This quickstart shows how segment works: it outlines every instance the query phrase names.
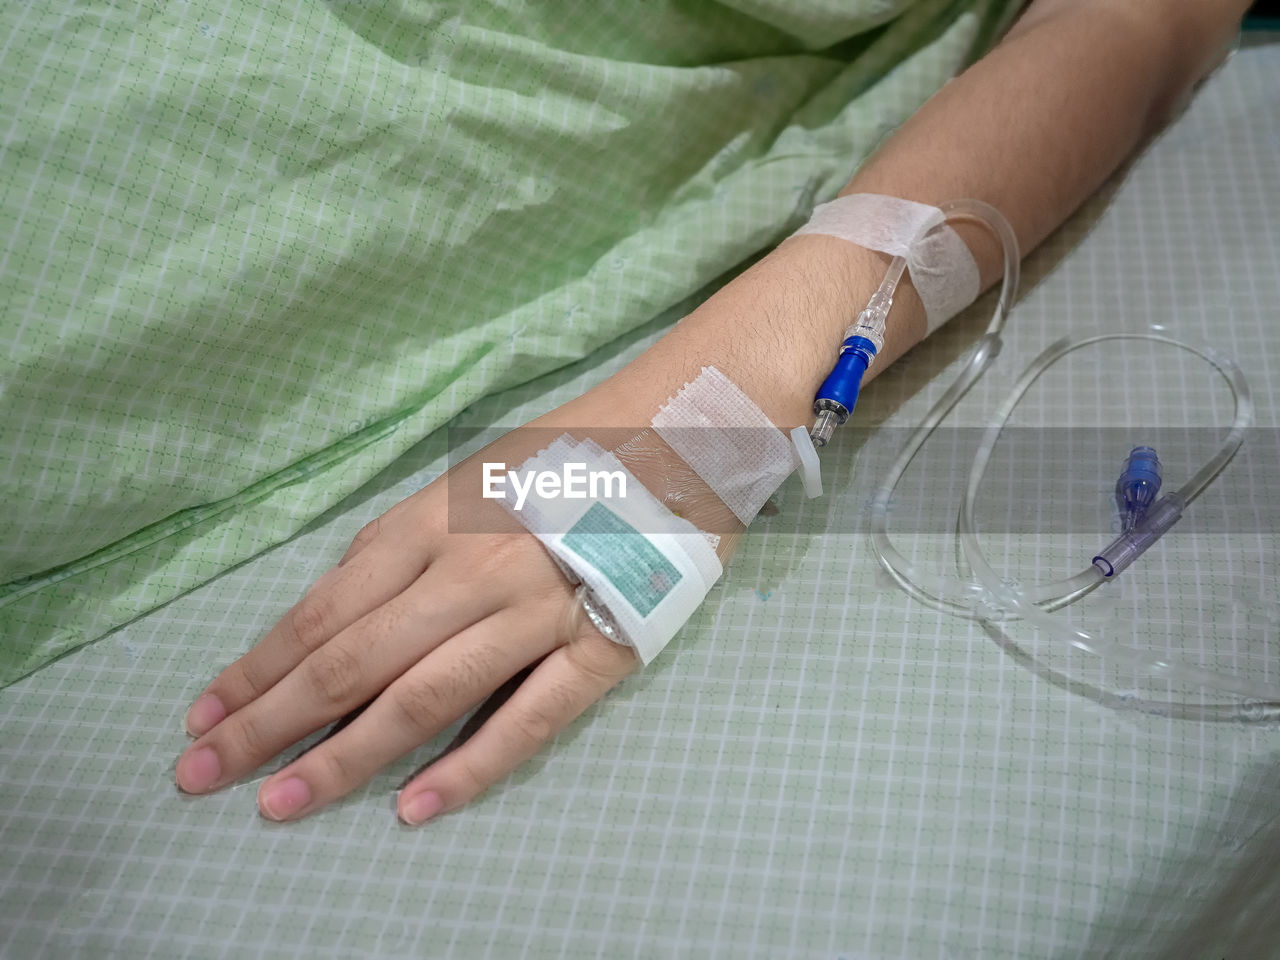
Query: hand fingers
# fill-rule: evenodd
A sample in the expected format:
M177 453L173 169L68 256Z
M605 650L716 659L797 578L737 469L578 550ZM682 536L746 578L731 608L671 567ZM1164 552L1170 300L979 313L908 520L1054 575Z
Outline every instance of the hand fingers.
M327 572L315 585L254 648L224 669L195 701L187 714L187 731L196 736L203 735L228 716L264 694L322 644L405 590L423 574L431 557L426 547L401 537L387 535L371 542L348 562Z
M177 784L187 792L206 792L242 776L310 733L375 696L436 646L507 605L500 593L459 590L458 558L430 566L417 583L321 644L261 696L252 699L191 745L178 761Z
M565 597L527 609L508 607L476 623L430 653L384 691L355 721L264 782L259 791L259 807L264 815L274 820L291 819L311 813L362 785L380 769L422 745L503 684L507 679L542 657L563 639L557 636L556 620L563 618Z
M412 780L401 793L398 803L398 815L408 824L418 824L440 813L462 806L516 769L639 664L633 649L613 643L589 628L579 640L551 652L504 705L463 745L446 755Z

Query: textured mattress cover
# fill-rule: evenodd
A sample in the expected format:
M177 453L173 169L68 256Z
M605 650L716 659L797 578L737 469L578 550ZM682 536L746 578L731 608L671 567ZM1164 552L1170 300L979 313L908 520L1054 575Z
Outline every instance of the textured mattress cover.
M1159 957L1268 955L1280 938L1273 909L1280 885L1274 859L1280 738L1274 726L1195 722L1114 709L1081 682L1068 689L1018 656L1038 641L1011 626L1017 648L910 600L879 574L858 523L875 449L849 433L823 460L828 497L805 502L794 477L778 496L779 513L760 520L699 614L651 669L620 687L529 766L468 808L415 831L394 821L392 794L403 777L450 736L389 769L345 800L298 825L264 823L254 809L257 778L207 798L180 797L171 783L185 708L219 666L249 646L338 554L361 524L440 473L449 456L438 432L288 542L0 691L0 952L6 956L265 957L449 956ZM958 415L977 425L1023 365L1060 334L1159 328L1184 339L1211 340L1245 369L1255 391L1257 426L1241 455L1188 519L1114 589L1083 601L1077 622L1123 631L1137 642L1220 667L1275 670L1280 519L1271 506L1280 379L1280 234L1277 230L1280 44L1244 49L1207 83L1185 115L1130 169L1027 261L1028 290L1011 323L1006 355ZM1100 423L1214 429L1230 419L1230 397L1204 364L1171 348L1139 344L1082 354L1054 369L1015 417L1050 439ZM963 315L877 380L864 396L863 418L886 436L918 419L984 325L986 302ZM459 426L515 423L576 394L636 354L661 331L659 319L563 371L469 406ZM1070 574L1099 542L1085 524L1064 533L1009 532L993 521L989 549L1019 579ZM944 532L911 521L918 504L949 497L967 459L959 451L954 469L922 469L904 489L894 517L899 545L914 558L946 557ZM989 483L1006 500L1016 483L997 471ZM1243 503L1249 527L1229 518Z

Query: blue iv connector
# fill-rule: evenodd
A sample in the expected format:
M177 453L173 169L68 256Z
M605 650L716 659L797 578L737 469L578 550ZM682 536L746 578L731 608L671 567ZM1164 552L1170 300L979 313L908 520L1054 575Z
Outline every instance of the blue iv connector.
M848 419L856 404L863 377L884 344L887 317L892 307L894 291L905 266L905 260L900 257L893 260L883 282L846 332L835 365L818 390L813 403L816 420L810 432L810 439L814 447L820 449L828 443L835 429Z
M877 345L865 336L853 335L844 340L835 366L819 388L814 400L813 411L817 418L809 435L815 447L821 448L829 441L835 429L846 421L856 405L863 376L877 354Z

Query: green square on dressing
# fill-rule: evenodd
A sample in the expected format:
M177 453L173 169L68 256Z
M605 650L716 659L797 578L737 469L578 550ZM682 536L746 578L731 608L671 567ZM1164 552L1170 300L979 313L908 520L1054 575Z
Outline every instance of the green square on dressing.
M594 503L563 537L562 543L596 567L637 611L642 617L646 617L677 584L683 576L650 541L616 514L600 503Z

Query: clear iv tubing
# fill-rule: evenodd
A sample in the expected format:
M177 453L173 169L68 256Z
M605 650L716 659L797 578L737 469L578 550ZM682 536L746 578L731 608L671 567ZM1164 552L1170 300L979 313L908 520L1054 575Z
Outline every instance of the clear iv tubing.
M974 519L977 492L998 439L1013 410L1029 388L1053 363L1077 349L1112 340L1147 340L1178 347L1201 357L1222 375L1234 395L1235 419L1219 449L1174 495L1184 508L1206 488L1234 456L1252 419L1253 407L1248 383L1237 365L1217 353L1166 336L1134 333L1106 334L1075 340L1064 338L1050 345L1024 372L989 424L972 465L958 521L959 544L976 580L923 571L906 559L893 545L886 530L893 491L928 438L1000 353L1002 332L1019 283L1020 265L1017 239L1006 219L992 205L968 199L941 204L946 221L966 220L981 223L999 240L1003 251L1003 282L993 317L956 380L930 410L903 447L871 501L872 546L882 566L909 595L936 608L957 615L991 621L1010 618L1006 610L1052 636L1058 636L1082 650L1169 681L1209 687L1247 699L1280 701L1280 687L1171 661L1074 628L1050 613L1088 594L1107 579L1096 565L1068 579L1018 589L998 576L981 549ZM1198 710L1204 717L1258 719L1275 712L1267 705L1206 704ZM906 262L895 257L880 291L891 296Z

